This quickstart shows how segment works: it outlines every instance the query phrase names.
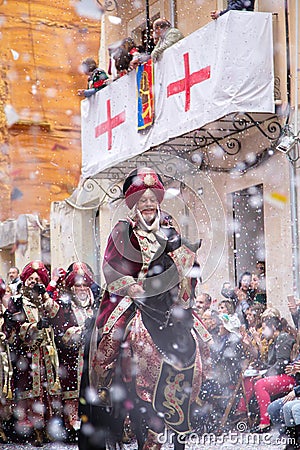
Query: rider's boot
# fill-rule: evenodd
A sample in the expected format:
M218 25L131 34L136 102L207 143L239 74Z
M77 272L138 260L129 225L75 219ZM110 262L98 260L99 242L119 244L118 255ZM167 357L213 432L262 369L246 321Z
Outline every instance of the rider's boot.
M147 438L144 444L143 449L144 450L160 450L162 446L162 443L159 443L158 438L159 435L153 431L149 429L148 432Z

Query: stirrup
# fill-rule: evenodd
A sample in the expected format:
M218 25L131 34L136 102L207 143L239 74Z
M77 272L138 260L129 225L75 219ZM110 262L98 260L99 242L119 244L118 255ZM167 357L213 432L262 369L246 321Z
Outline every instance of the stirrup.
M109 389L105 387L99 387L98 394L99 399L100 403L99 406L106 407L112 407L111 399Z

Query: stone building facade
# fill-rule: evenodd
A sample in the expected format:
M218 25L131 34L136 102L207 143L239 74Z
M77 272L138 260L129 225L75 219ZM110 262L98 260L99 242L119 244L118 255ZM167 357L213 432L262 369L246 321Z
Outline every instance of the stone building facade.
M295 199L298 189L294 190L294 179L298 180L296 162L291 162L291 158L297 159L297 137L293 148L285 153L276 148L286 133L294 139L299 129L297 117L298 100L297 69L299 56L295 44L297 23L295 2L280 0L257 0L255 11L272 13L273 31L276 120L280 128L264 135L259 126L250 127L235 136L242 146L235 155L223 154L221 158L217 157L214 145L207 145L200 154L203 164L199 164L199 157L195 159L196 170L202 174L197 178L191 177L189 183L199 195L195 200L183 186L181 194L189 208L181 211L179 206L170 199L165 202L169 210L184 217L193 212L193 218L185 224L187 235L192 238L195 234L194 226L203 239L203 245L198 257L203 268L203 289L211 294L215 299L220 299L220 288L223 282L229 280L235 285L242 270L254 270L256 260L264 260L266 265L268 302L281 307L283 314L287 313L286 296L293 291L297 292L297 235L295 227L299 207ZM82 179L71 196L52 197L51 216L51 266L66 265L78 259L88 262L93 268L98 279L101 280L101 259L109 231L118 217L124 215L125 211L115 199L125 176L131 168L147 159L147 152L139 158L134 158L87 180ZM101 2L106 11L101 21L101 40L99 48L100 66L108 67L108 46L126 36L132 36L140 45L145 34L146 14L144 1L119 1ZM149 0L150 18L167 17L187 36L210 22L210 10L223 8L227 1L173 1ZM220 148L226 146L229 137L224 133ZM150 149L155 152L165 150L161 148Z

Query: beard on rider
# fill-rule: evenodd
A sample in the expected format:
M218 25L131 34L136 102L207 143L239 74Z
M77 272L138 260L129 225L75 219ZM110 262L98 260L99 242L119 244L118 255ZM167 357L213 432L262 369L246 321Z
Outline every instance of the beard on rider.
M157 215L158 207L158 201L156 195L149 188L140 198L138 201L136 206L138 211L140 211L141 214L145 221L148 225L151 225L155 219Z

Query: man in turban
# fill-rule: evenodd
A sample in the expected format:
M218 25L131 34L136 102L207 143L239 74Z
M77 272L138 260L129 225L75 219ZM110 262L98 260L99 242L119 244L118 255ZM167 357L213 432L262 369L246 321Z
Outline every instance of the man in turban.
M11 344L11 352L14 356L14 364L13 383L16 405L15 414L16 420L15 429L18 435L32 436L35 445L41 446L45 439L47 422L54 414L59 396L58 362L53 330L49 325L49 316L53 313L52 309L53 305L46 290L49 280L48 271L42 261L32 261L25 266L20 277L23 282L23 287L20 293L10 300L4 317L5 321L4 329Z
M74 442L77 438L77 432L79 428L78 406L79 392L83 364L85 321L93 317L94 297L91 288L94 282L92 273L89 267L83 262L73 262L64 274L63 282L59 283L56 282L56 288L55 295L52 296L55 309L51 308L56 313L50 315L50 323L55 332L55 336L58 353L60 378L65 427L68 433L68 442ZM61 269L55 271L49 286L53 285L58 275L61 279L63 272ZM55 273L59 273L56 277Z
M106 283L106 287L100 307L100 312L97 319L98 335L98 344L96 349L91 349L91 383L99 392L104 404L107 397L104 395L113 379L121 344L129 318L135 315L133 321L139 314L135 312L135 303L139 303L144 294L143 283L148 271L150 263L158 254L172 242L177 239L182 242L181 238L161 210L160 205L164 197L164 187L161 177L150 168L141 168L132 172L124 182L123 191L125 202L130 210L127 219L118 221L110 234L104 256L103 271ZM192 278L184 278L187 268L184 264L189 265L188 271L192 268L195 261L195 253L187 248L183 258L177 250L182 248L180 242L170 255L175 263L180 279L186 279L180 286L177 300L183 308L187 309L191 307L193 294ZM155 372L159 365L155 359L152 365L155 373L150 375L150 380L145 381L146 387L140 386L139 396L145 401L151 402L145 391L154 393L154 387L151 383L159 374ZM148 439L156 439L158 431L148 432ZM130 370L124 376L130 380ZM157 442L155 448L161 448ZM144 348L139 345L141 353ZM153 353L157 352L153 346Z
M143 294L142 281L147 272L148 266L159 245L156 235L160 228L161 216L160 204L164 196L164 187L161 179L152 169L144 168L132 172L124 182L123 191L126 204L131 211L126 220L120 220L110 234L104 256L103 269L107 288L101 303L100 314L97 321L98 327L106 334L110 329L103 329L112 312L124 297L134 298ZM129 312L124 316L128 316Z

